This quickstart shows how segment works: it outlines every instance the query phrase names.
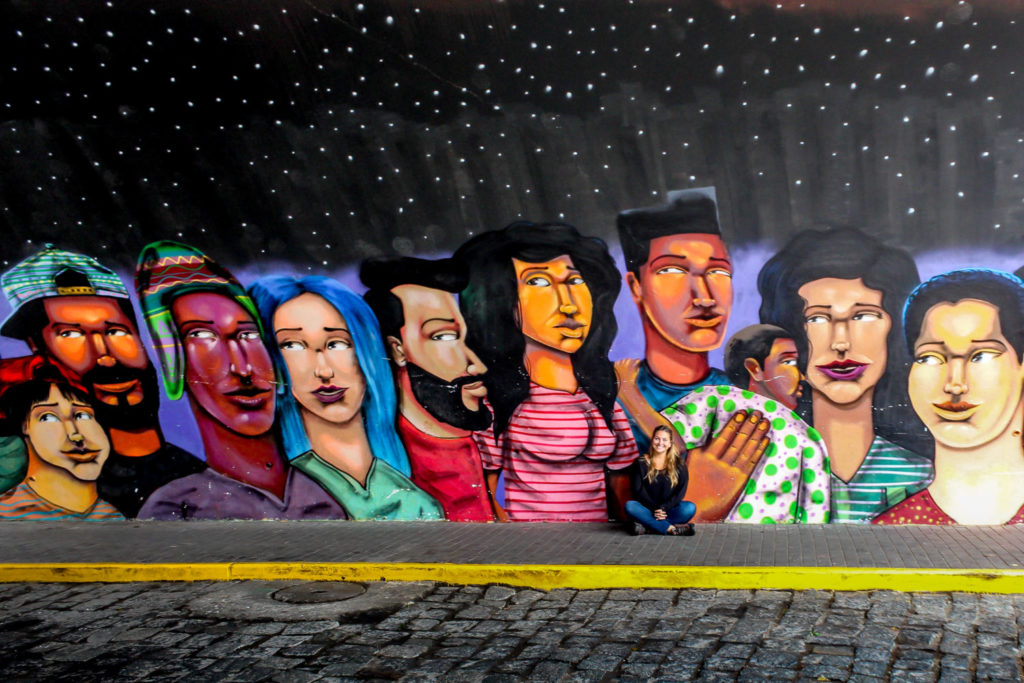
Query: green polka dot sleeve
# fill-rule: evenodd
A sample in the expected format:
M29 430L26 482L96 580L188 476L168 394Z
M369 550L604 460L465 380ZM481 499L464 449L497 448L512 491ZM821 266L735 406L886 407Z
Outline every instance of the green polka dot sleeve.
M743 493L724 521L748 523L827 523L829 513L829 476L827 451L820 434L782 404L749 391L729 386L700 387L680 401L662 411L690 448L703 446L718 434L737 410L760 411L771 421L771 443L749 479Z

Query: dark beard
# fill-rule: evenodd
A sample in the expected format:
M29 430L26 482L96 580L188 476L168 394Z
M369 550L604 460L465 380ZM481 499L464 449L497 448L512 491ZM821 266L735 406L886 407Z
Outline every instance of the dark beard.
M442 422L460 429L472 431L483 431L491 425L492 417L488 409L481 403L480 409L476 411L469 410L463 401L462 386L482 380L479 376L460 377L448 382L408 361L406 365L413 394L419 404L431 415Z
M158 426L159 394L158 380L155 368L151 364L144 369L134 369L119 365L112 367L98 366L83 375L81 380L94 397L93 405L98 422L106 429L136 430ZM110 405L96 398L93 387L97 384L111 384L131 381L139 380L143 393L143 399L138 405L129 405L126 394L118 397L118 406Z

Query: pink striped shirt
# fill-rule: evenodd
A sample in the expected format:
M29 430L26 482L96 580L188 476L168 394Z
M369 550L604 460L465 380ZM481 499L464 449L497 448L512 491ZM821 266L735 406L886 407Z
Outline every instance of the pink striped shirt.
M503 470L506 493L505 509L512 521L608 521L604 469L619 470L628 467L639 456L627 418L619 405L615 404L611 431L596 405L582 390L572 394L531 383L529 395L515 410L506 430L496 443L493 428L474 434L485 470Z

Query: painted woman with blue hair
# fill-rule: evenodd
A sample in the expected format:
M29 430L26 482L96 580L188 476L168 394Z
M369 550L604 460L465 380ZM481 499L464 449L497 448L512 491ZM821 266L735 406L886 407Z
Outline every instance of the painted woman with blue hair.
M271 276L259 280L249 288L266 330L272 332L271 355L287 381L278 388L278 413L284 446L292 465L314 479L344 507L351 519L415 520L444 518L440 505L410 480L409 460L395 429L396 397L386 353L375 316L364 300L334 280L319 276Z

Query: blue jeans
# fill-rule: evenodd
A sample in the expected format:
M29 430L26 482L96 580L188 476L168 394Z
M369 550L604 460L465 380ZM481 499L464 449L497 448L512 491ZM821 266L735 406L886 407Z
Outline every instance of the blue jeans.
M669 526L679 526L689 521L696 514L696 507L694 503L684 500L675 507L667 511L667 518L663 520L654 519L653 512L642 504L634 500L626 502L625 509L626 513L630 519L641 524L648 530L662 535L667 534Z

